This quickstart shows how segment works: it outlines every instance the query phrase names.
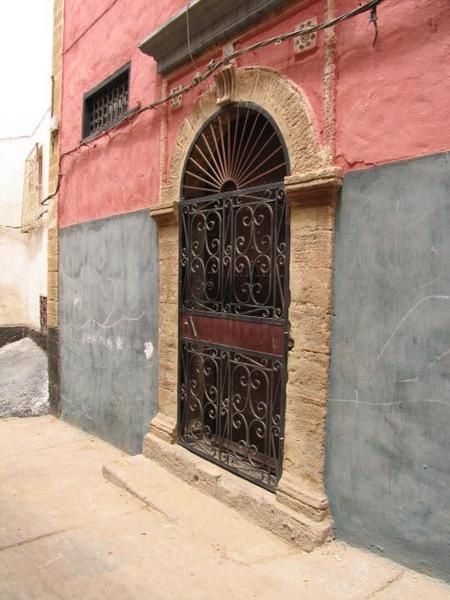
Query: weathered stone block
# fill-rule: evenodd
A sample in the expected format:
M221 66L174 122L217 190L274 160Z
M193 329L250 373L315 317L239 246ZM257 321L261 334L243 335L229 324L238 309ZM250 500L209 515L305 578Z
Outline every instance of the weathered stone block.
M291 267L291 305L298 304L308 303L321 308L326 312L330 311L332 284L332 273L330 269L322 268L311 269L303 268L301 272L295 272Z
M58 299L58 291L57 287L54 287L48 286L47 291L47 297L48 299L57 301Z
M290 310L289 317L291 325L290 334L295 342L295 348L298 348L315 352L326 353L330 351L330 316L321 309L309 305L300 305ZM313 308L312 312L310 308Z
M58 288L58 273L55 271L49 271L47 275L47 278L48 288Z
M48 270L51 271L58 271L58 255L49 255L48 258Z

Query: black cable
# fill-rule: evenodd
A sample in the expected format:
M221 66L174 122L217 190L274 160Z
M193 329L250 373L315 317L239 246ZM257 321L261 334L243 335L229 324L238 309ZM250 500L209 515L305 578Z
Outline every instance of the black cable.
M198 68L195 60L192 54L191 49L190 29L189 10L191 6L192 0L188 0L188 3L186 7L186 34L188 51L191 61L194 66L194 68Z
M41 125L51 108L50 107L46 109L46 110L35 127L33 131L29 134L18 135L16 136L2 137L0 138L0 142L7 141L11 141L23 139L27 139L33 137L34 135Z
M88 31L106 14L110 11L119 0L113 0L111 4L105 8L105 10L92 21L89 26L78 35L62 53L62 54L66 54Z
M0 228L4 228L17 230L22 229L22 225L18 226L14 226L4 225L0 224ZM48 213L48 210L44 210L46 211L41 212L37 218L36 220L39 220L44 214Z
M371 9L370 14L370 22L373 24L374 28L374 32L373 47L375 47L377 41L378 35L378 23L377 6L375 6Z
M115 129L122 127L130 120L147 111L154 109L176 97L187 93L204 81L224 65L229 64L232 60L249 53L272 44L278 44L288 39L302 35L307 35L324 30L359 15L370 11L370 21L375 25L375 36L374 43L376 42L378 31L376 15L376 8L384 0L370 0L354 9L336 17L305 29L300 32L296 30L270 37L238 50L216 62L214 59L209 62L206 69L201 73L195 74L190 84L186 85L175 91L138 109L132 111L116 125ZM62 159L76 152L84 146L89 146L91 142L81 142L79 145L60 155L58 166L58 179L55 191L44 199L41 204L44 204L56 196L60 188L62 174L61 169ZM117 2L116 0L91 24L91 26ZM95 136L95 141L107 133L103 132Z

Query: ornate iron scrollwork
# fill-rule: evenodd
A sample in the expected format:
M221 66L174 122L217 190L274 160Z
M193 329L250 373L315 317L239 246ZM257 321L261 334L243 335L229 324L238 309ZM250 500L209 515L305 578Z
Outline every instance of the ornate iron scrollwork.
M181 299L183 308L200 312L259 317L269 320L283 320L286 312L287 255L288 247L285 191L281 185L250 189L242 193L230 193L183 203L181 207Z
M274 489L281 474L287 338L289 229L288 208L282 180L287 173L287 157L280 136L272 122L260 112L247 106L231 105L214 117L198 135L186 162L180 206L180 307L181 324L179 398L179 444L268 489ZM256 339L251 342L246 340L237 321Z
M272 356L255 355L238 349L224 348L185 340L182 344L182 363L180 389L181 411L180 421L183 443L193 450L239 474L269 488L274 488L280 475L282 430L281 414L284 379L283 360Z

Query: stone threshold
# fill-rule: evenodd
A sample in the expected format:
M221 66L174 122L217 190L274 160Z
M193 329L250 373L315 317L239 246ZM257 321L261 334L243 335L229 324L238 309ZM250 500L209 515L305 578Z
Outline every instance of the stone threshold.
M234 509L259 525L304 551L311 551L316 547L333 539L331 523L327 521L318 522L280 503L275 495L193 454L180 446L168 443L153 435L147 435L144 442L144 453L103 467L103 474L108 480L125 489L149 506L155 509L155 505L151 491L148 495L145 490L152 489L149 483L157 476L158 467L162 467L185 482L193 486L203 493L208 494ZM161 506L156 509L163 513L165 507Z

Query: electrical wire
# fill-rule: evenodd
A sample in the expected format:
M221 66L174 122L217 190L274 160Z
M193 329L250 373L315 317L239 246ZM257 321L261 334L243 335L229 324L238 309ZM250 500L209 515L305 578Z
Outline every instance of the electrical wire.
M0 137L0 142L9 141L13 141L17 140L26 139L33 137L43 122L48 113L49 113L51 109L50 107L46 109L46 110L41 117L39 121L33 130L30 134L26 134L14 136L4 137Z
M336 17L304 29L300 32L296 30L270 37L237 50L218 61L212 59L202 72L196 73L189 85L184 85L167 95L141 107L130 111L120 122L115 125L115 129L122 127L127 124L130 120L147 111L155 109L174 98L187 93L209 78L223 66L242 56L273 44L279 44L291 38L301 35L305 36L334 26L362 14L370 11L370 22L375 26L375 33L374 44L376 41L378 33L376 10L383 0L370 0L365 3ZM61 184L62 175L61 168L63 159L79 151L82 147L87 146L105 135L109 136L109 131L103 131L88 142L82 142L72 149L61 154L59 158L58 180L55 191L46 197L40 204L44 204L57 195ZM104 12L110 10L117 0L115 0Z
M22 225L16 226L4 225L0 224L0 228L5 228L9 229L18 230L22 229ZM40 220L44 214L48 213L48 210L45 210L41 212L36 219L36 221Z
M188 51L191 61L194 66L194 68L197 68L197 65L192 53L191 48L190 22L189 15L189 10L191 6L193 0L188 0L188 3L186 7L186 34Z
M104 9L102 13L95 18L86 29L81 32L70 44L67 48L65 48L62 54L66 54L84 35L89 32L96 23L115 6L119 0L113 0L111 4Z

